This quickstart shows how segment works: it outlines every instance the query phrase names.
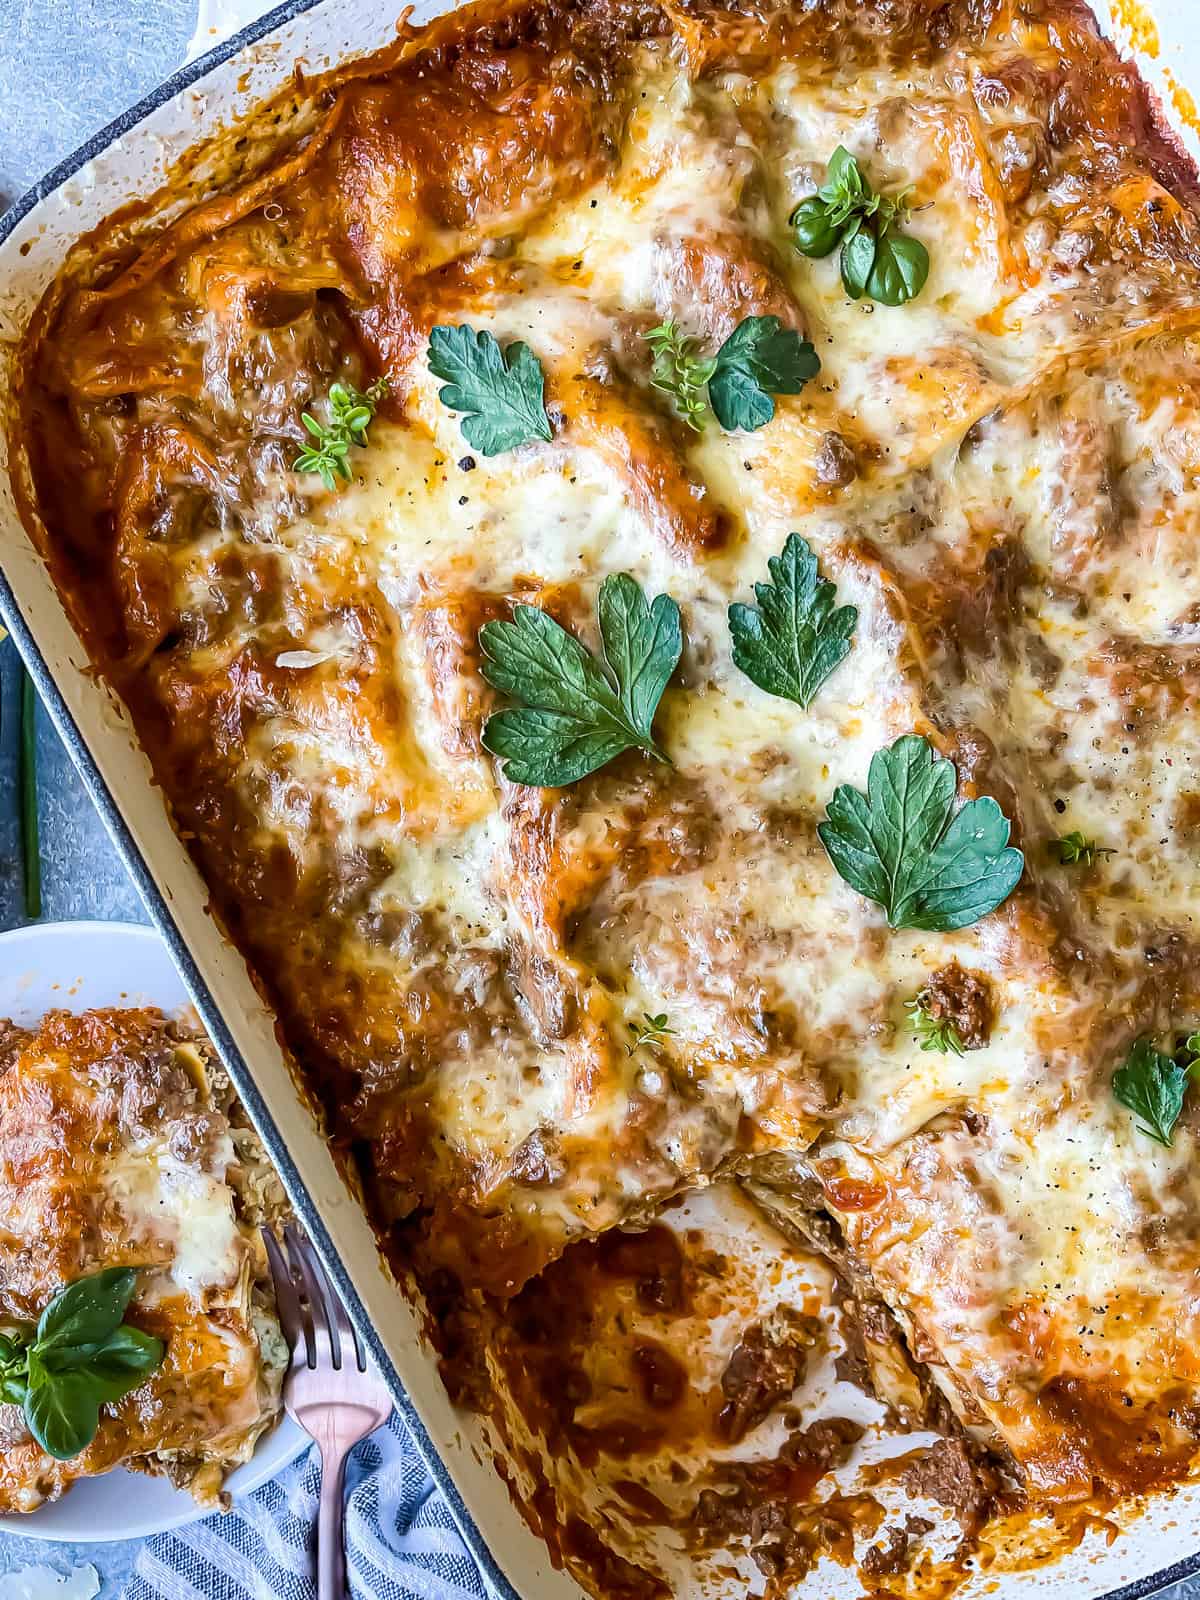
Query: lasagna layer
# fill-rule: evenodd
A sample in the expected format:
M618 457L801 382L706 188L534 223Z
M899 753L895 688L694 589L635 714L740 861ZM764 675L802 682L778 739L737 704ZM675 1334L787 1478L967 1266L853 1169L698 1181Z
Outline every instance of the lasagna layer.
M124 217L73 256L29 333L22 435L32 474L31 518L96 659L129 704L176 818L394 1255L469 1304L515 1296L567 1248L728 1171L768 1173L776 1194L835 1232L960 1419L1048 1504L1150 1489L1188 1471L1197 1435L1199 1121L1187 1102L1169 1148L1151 1142L1112 1093L1112 1074L1140 1036L1165 1042L1200 1016L1200 562L1200 237L1192 175L1156 123L1143 86L1073 0L812 0L787 6L629 0L523 0L456 12L289 100L277 143L243 139L255 167L171 221ZM509 784L480 739L497 697L481 676L480 626L536 604L594 648L597 590L616 571L680 604L685 652L654 724L668 764L632 752L562 791ZM836 872L815 831L839 783L863 788L873 753L913 732L955 763L962 797L993 795L1011 821L1027 870L1003 906L959 932L898 931ZM668 317L713 350L749 315L773 316L814 343L821 373L756 431L688 430L653 388L646 334ZM790 532L800 532L857 618L852 649L807 709L759 690L733 663L726 608L749 601ZM910 190L909 230L928 247L929 282L902 308L847 297L835 261L801 257L788 223L841 144L887 193ZM467 325L528 346L544 368L552 438L487 458L468 447L425 356L437 324ZM337 379L362 388L382 376L389 390L343 489L295 472L303 411ZM963 1054L922 1051L905 1017L914 996L936 992L967 1032ZM1069 868L1050 844L1076 830L1113 852ZM654 1050L631 1048L643 1018L666 1014L671 1031Z
M279 1330L260 1227L287 1214L283 1193L202 1034L147 1010L50 1011L34 1031L0 1023L0 1324L31 1322L63 1285L110 1267L135 1267L140 1275L127 1320L165 1342L163 1365L121 1401L103 1406L96 1437L80 1455L63 1462L48 1456L31 1436L19 1407L0 1404L0 1511L31 1511L81 1478L121 1467L165 1476L209 1507L218 1505L224 1476L251 1456L257 1439L278 1419L286 1350Z

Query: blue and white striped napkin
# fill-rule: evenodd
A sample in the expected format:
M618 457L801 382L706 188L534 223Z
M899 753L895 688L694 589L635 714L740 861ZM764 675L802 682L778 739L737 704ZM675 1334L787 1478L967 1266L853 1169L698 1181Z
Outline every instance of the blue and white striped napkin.
M319 1459L315 1447L264 1488L235 1503L233 1509L151 1539L139 1555L121 1600L316 1600L311 1563L319 1484ZM347 1470L346 1554L351 1600L488 1600L490 1592L455 1528L449 1512L400 1417L394 1412L390 1422L354 1449Z

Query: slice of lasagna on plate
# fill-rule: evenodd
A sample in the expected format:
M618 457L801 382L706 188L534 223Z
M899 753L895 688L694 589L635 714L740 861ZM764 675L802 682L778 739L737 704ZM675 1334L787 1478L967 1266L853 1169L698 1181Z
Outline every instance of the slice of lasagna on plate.
M165 1476L209 1508L221 1504L223 1482L279 1417L281 1379L286 1360L259 1228L287 1213L283 1191L202 1032L148 1009L49 1012L34 1031L0 1021L0 1334L0 1362L17 1374L0 1393L0 1512L26 1512L58 1497L78 1479L122 1467ZM94 1433L76 1454L67 1453L94 1425Z

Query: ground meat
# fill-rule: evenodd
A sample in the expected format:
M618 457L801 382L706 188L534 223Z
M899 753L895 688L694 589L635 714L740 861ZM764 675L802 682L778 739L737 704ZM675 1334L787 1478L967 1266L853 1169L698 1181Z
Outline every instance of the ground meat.
M725 1442L736 1443L767 1416L775 1405L790 1396L806 1374L809 1350L817 1343L821 1333L820 1321L780 1305L762 1322L748 1327L732 1354L720 1382L726 1402L717 1418L717 1433Z
M962 1439L942 1439L915 1460L905 1471L901 1480L903 1488L911 1495L927 1497L950 1509L967 1532L973 1531L985 1521L990 1511L999 1485L995 1471L983 1461L972 1457Z
M704 1545L714 1549L728 1549L737 1541L745 1541L752 1559L765 1576L772 1577L786 1571L790 1577L804 1576L816 1552L790 1525L785 1506L780 1500L763 1495L756 1487L746 1482L733 1494L723 1494L714 1489L704 1489L699 1495L694 1516L694 1525Z
M868 1576L894 1575L907 1570L909 1562L909 1536L906 1530L894 1525L885 1528L883 1540L865 1550L861 1560L861 1571Z
M639 1381L642 1398L649 1407L656 1410L668 1410L676 1406L687 1392L688 1376L686 1369L663 1345L651 1340L643 1340L633 1347L632 1364Z
M918 1516L908 1515L903 1526L893 1525L885 1528L883 1539L864 1553L860 1566L863 1573L870 1576L894 1575L907 1571L913 1560L912 1541L930 1530L935 1525L929 1520Z
M836 487L843 487L854 481L858 475L858 464L852 448L842 435L834 431L827 431L822 436L815 460L816 476L821 483Z
M989 980L985 976L967 971L955 960L933 973L923 991L926 1008L934 1020L951 1022L965 1049L982 1049L988 1043L994 1019Z
M744 1541L752 1559L763 1575L795 1584L808 1573L823 1549L836 1548L847 1528L833 1508L836 1499L810 1500L812 1488L827 1471L842 1464L864 1430L848 1419L828 1418L790 1439L776 1460L728 1462L717 1469L717 1487L704 1488L698 1496L691 1522L703 1547L728 1551L734 1543Z
M781 1451L781 1458L793 1466L809 1468L815 1472L814 1481L828 1471L844 1463L853 1445L862 1437L864 1429L849 1419L836 1417L821 1420L791 1437Z
M558 1138L554 1130L538 1129L530 1133L513 1154L508 1174L513 1180L529 1186L554 1185L562 1180L565 1168L558 1146Z
M549 1049L569 1036L577 1027L578 1011L577 978L569 964L545 956L524 939L512 941L507 952L507 981L531 1032L542 1049Z
M671 1317L687 1311L688 1301L684 1255L677 1235L661 1223L655 1223L642 1230L610 1229L597 1240L595 1248L599 1267L606 1276L626 1279L635 1283L638 1304L644 1311L661 1312Z

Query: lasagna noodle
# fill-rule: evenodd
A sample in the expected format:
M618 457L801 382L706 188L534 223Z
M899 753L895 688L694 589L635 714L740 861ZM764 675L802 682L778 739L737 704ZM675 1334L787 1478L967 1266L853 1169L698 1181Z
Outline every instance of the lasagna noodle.
M1111 1097L1110 1074L1133 1040L1197 1016L1197 759L1197 320L1200 262L1192 176L1154 121L1144 89L1073 0L819 2L743 13L696 3L534 0L498 11L475 7L316 87L323 118L268 171L130 248L94 240L50 295L26 358L25 431L51 560L98 660L130 705L176 817L392 1250L476 1291L511 1297L565 1249L741 1161L804 1155L832 1217L960 1411L1048 1501L1145 1488L1186 1471L1193 1449L1197 1163L1190 1111L1169 1150L1153 1147ZM656 724L671 766L630 754L566 792L510 787L479 744L493 697L480 675L478 627L523 602L542 606L592 646L598 585L616 570L681 603L688 645ZM1028 854L1024 882L996 914L953 934L896 932L834 873L814 830L837 783L863 784L872 753L913 730L955 760L964 793L996 796ZM665 316L714 341L748 313L774 315L814 340L822 373L756 433L686 432L651 390L644 334ZM733 667L725 616L797 529L859 615L853 650L807 711L761 692ZM913 186L911 225L931 254L929 284L902 310L846 298L835 265L797 256L787 219L840 142L888 189ZM544 365L555 438L488 460L469 451L423 356L430 327L449 321L527 342ZM382 373L390 387L349 485L335 495L292 470L303 408L336 378L362 385ZM962 1057L921 1052L903 1023L906 1001L953 965L987 989L996 1025ZM1073 826L1119 848L1096 872L1070 875L1050 862L1046 842ZM665 1011L675 1032L654 1055L628 1049L631 1026Z

